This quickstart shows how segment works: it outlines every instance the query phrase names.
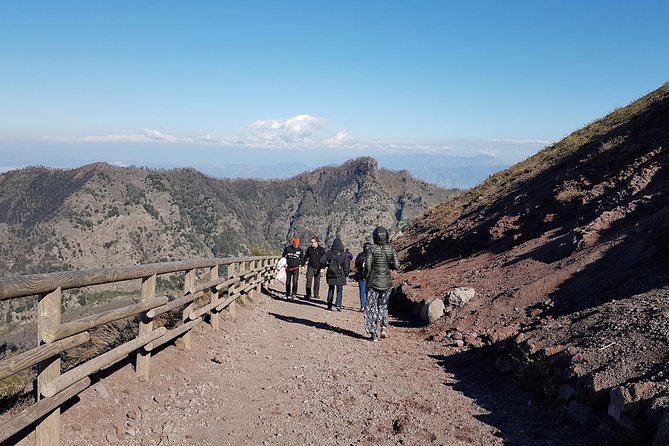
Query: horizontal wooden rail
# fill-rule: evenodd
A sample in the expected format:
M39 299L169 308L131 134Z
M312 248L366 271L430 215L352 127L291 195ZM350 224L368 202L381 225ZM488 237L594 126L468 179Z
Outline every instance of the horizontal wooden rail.
M40 390L41 394L47 397L52 397L59 392L85 377L90 375L119 361L132 352L163 335L168 330L164 327L160 327L147 336L134 339L76 367L63 374L44 385Z
M218 304L215 308L217 312L221 311L241 296L241 294L237 293L231 295L225 299L216 303Z
M162 306L152 309L147 312L147 316L150 318L154 318L158 315L168 312L172 310L180 307L193 301L204 295L204 291L200 291L193 294L187 294L184 296L173 300L169 302Z
M26 369L46 359L56 355L71 348L89 341L90 337L88 332L84 332L61 340L50 344L45 344L4 360L0 364L0 380Z
M63 391L55 395L51 398L45 398L30 406L0 425L0 444L4 444L4 441L53 411L70 399L85 390L91 383L90 378L86 377Z
M149 380L151 351L181 335L187 349L190 331L204 322L207 315L214 331L218 329L219 319L216 313L231 305L236 299L249 295L274 276L276 256L192 260L123 267L40 274L16 277L0 278L0 301L31 295L38 295L38 335L41 345L30 350L0 361L0 380L37 365L50 373L40 373L34 384L43 398L23 411L0 424L0 444L34 424L36 446L54 446L60 444L60 406L89 386L92 375L132 354L137 354L136 369L138 380ZM61 323L61 290L105 284L141 278L142 301L124 307ZM88 360L60 375L61 354L72 348L87 342L94 336L93 328L138 315L139 334L136 338ZM170 301L167 296L155 297L157 275L174 273L185 273L185 295ZM153 328L154 318L158 315L185 307L182 316L183 324L171 330L165 327ZM197 269L203 269L209 280L199 283ZM229 266L226 276L218 277L219 266ZM201 308L194 308L197 298L202 298Z
M202 321L202 318L198 318L171 330L163 332L162 336L158 338L153 341L148 343L143 347L145 351L150 351L163 344L179 336L184 333L193 328Z
M220 291L229 287L229 286L238 282L241 280L239 276L233 276L220 284L216 286L217 291Z
M44 341L51 342L85 331L98 326L139 314L148 310L164 305L168 302L168 297L164 296L142 302L132 305L83 318L63 324L55 329L45 331L43 337Z
M135 279L199 268L206 268L254 260L275 259L277 256L266 256L262 257L245 257L193 260L187 261L158 263L124 267L91 269L78 271L70 271L47 273L13 277L0 278L0 301L12 298L47 293L57 288L66 289L76 288Z

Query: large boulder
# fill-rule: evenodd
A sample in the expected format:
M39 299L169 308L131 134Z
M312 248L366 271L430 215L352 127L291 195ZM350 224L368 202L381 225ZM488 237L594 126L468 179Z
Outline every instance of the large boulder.
M430 325L442 317L445 312L445 306L443 300L439 299L436 299L428 304L427 317L427 321Z
M446 301L450 306L461 307L463 306L473 299L475 295L475 291L474 288L464 287L456 287L447 292L446 297Z
M428 320L429 302L424 302L421 308L420 313L421 319L425 322L429 321Z

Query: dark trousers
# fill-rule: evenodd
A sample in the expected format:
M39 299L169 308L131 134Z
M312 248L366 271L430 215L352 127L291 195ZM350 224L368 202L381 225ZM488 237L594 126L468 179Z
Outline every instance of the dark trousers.
M313 284L313 295L315 298L319 298L319 292L321 272L321 268L313 268L308 265L306 275L306 297L309 298L312 296L312 282Z
M292 295L297 295L298 284L299 272L299 267L293 270L286 268L286 296L289 297Z
M343 297L343 285L328 285L328 292L327 299L328 309L331 309L333 302L335 289L336 287L336 300L335 304L336 308L341 309L343 302L342 303Z

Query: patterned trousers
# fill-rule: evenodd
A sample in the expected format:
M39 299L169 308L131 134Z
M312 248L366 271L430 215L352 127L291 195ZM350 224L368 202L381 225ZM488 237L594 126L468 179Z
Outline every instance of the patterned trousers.
M364 310L364 322L366 332L370 334L376 333L378 326L384 327L387 325L388 311L388 305L391 289L383 290L378 290L367 286L366 300Z

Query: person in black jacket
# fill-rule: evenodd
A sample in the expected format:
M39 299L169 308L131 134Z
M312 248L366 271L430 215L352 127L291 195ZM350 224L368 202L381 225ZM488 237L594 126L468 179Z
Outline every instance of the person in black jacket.
M285 285L286 293L286 298L294 298L297 294L299 273L304 257L304 252L300 246L300 238L294 238L291 245L285 247L282 256L286 258L286 281Z
M326 275L326 279L328 286L328 295L327 300L328 306L328 310L333 310L333 301L335 286L337 291L337 296L335 306L337 311L342 311L343 288L346 283L350 265L348 258L344 252L344 246L340 238L336 238L333 243L331 248L321 259L321 266L327 266Z
M364 311L366 300L366 278L364 274L365 255L371 245L370 241L365 241L363 245L363 251L359 253L356 257L355 262L355 278L358 283L360 299L360 307L359 311Z
M374 243L366 253L365 257L364 274L367 280L367 293L364 314L365 329L372 341L378 341L379 337L377 330L380 324L380 338L387 337L388 302L392 286L391 270L399 269L399 262L396 251L389 243L389 232L382 226L378 226L373 232L373 239Z
M312 296L312 282L313 284L313 296L315 299L319 299L319 293L321 273L321 268L320 260L325 253L325 249L319 245L320 240L317 236L311 239L311 243L307 250L302 264L307 266L306 277L306 289L305 298L309 300Z

